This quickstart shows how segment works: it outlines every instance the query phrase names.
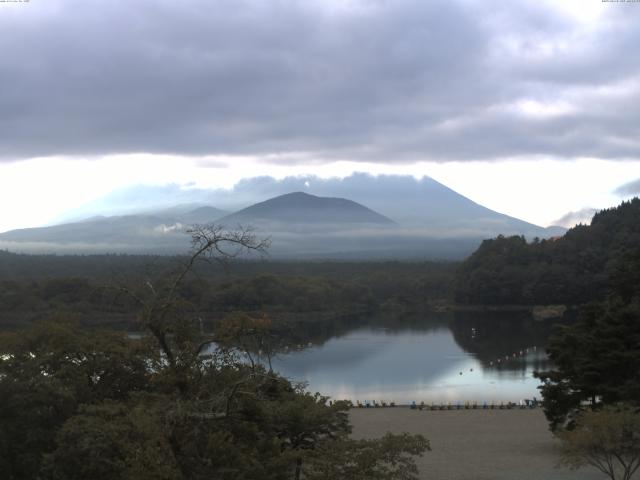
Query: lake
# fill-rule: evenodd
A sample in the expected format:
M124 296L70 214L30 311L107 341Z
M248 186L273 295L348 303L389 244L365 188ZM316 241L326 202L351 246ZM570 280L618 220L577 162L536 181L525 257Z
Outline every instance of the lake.
M550 367L544 350L550 329L550 323L506 316L465 314L453 317L447 321L435 321L430 318L414 321L404 326L385 326L385 322L358 326L316 343L306 348L277 356L273 361L274 369L293 381L307 381L310 392L318 391L335 399L348 399L354 401L393 401L399 404L424 401L425 403L504 402L541 397L537 388L540 382L533 377L533 372Z

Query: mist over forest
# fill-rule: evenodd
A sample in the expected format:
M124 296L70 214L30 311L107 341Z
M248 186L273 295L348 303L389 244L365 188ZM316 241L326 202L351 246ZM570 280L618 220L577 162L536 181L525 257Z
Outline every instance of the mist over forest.
M565 232L562 227L544 228L487 209L427 177L417 180L411 177L356 174L344 179L322 179L315 177L289 177L282 180L261 177L239 182L232 191L216 190L182 189L177 186L157 187L138 187L114 193L97 202L78 209L91 216L87 219L45 227L16 230L0 234L0 247L12 251L38 253L143 253L166 254L184 253L188 246L185 234L192 224L215 223L232 228L241 225L250 226L261 235L271 237L272 245L269 254L275 258L394 259L460 260L471 253L483 239L501 235L524 235L528 238L545 238ZM228 208L242 199L259 198L284 192L232 212ZM113 215L103 216L109 210Z

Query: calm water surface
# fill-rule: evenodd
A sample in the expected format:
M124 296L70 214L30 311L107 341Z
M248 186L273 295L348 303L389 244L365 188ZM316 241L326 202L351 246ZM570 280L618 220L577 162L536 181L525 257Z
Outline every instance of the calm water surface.
M506 402L541 396L538 391L539 381L533 377L533 371L548 368L544 347L549 329L535 322L511 322L467 319L444 326L434 326L427 321L422 325L393 329L374 326L361 327L303 350L280 355L273 362L274 369L294 381L307 381L312 392L318 391L335 399L349 399L353 401L393 401L397 403L426 402Z

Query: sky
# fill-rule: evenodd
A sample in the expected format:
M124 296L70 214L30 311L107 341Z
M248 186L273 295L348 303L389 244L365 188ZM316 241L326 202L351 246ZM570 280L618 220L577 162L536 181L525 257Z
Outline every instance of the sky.
M581 220L581 213L609 207L640 192L640 3L593 0L545 0L509 2L494 0L189 0L85 1L33 0L20 2L0 2L0 40L4 46L0 61L0 188L0 231L46 224L66 213L124 186L178 183L186 188L232 188L240 179L264 174L275 178L313 174L324 178L349 176L352 172L429 176L489 208L544 226Z

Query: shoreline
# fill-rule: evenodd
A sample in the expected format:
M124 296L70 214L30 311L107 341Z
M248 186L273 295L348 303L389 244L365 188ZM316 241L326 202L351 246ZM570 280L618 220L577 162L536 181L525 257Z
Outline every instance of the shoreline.
M533 320L543 320L562 319L566 313L575 311L576 306L560 304L541 304L531 305L503 304L497 305L477 304L442 303L444 304L434 304L432 308L434 312L439 313L510 313L529 314Z
M407 403L384 402L378 402L374 400L370 403L363 403L359 401L355 404L349 400L335 400L342 401L351 402L351 409L388 409L403 408L421 411L465 411L512 410L529 410L541 408L540 400L536 400L536 405L529 406L513 402L488 403L468 402L462 403L458 402L454 403L448 402L435 402L428 404L424 402L411 404Z

